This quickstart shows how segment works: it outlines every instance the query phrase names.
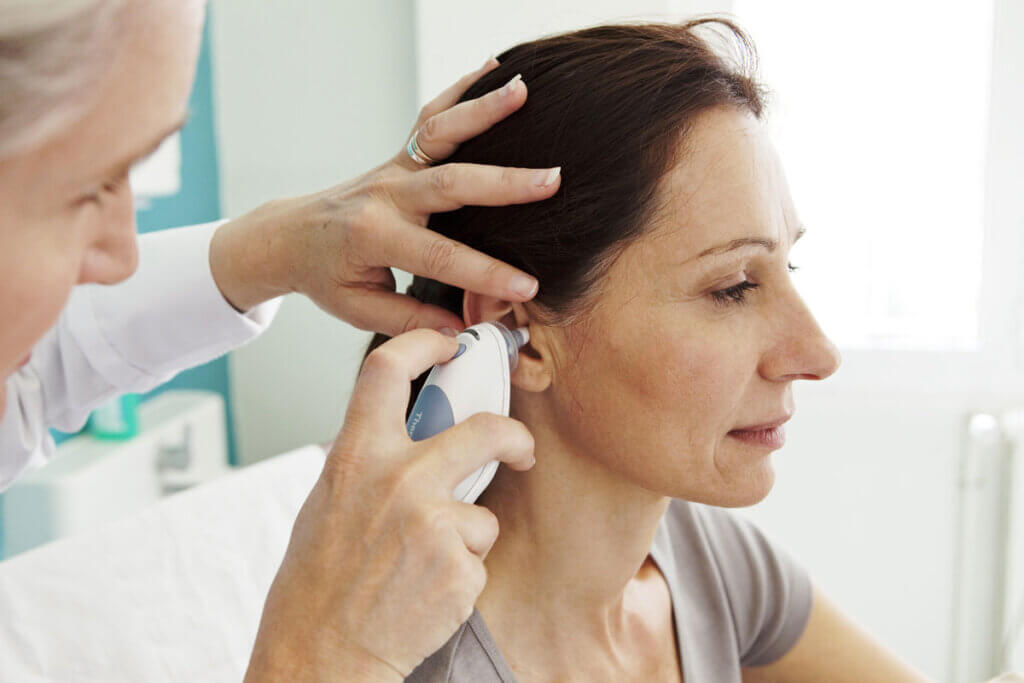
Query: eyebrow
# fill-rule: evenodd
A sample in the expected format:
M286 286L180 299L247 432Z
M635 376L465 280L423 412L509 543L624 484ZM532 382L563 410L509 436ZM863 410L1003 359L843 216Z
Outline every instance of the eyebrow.
M139 161L147 157L157 150L167 139L182 130L188 121L188 113L173 126L156 138L154 142L147 147L142 151L133 155L126 160L113 165L104 173L99 177L106 178L119 177L130 170L133 165Z
M692 260L698 260L710 256L720 255L747 246L759 246L764 248L770 253L774 252L779 244L774 240L763 238L754 238L748 237L734 240L724 244L709 248L697 256ZM800 226L792 242L795 244L806 232L805 226Z

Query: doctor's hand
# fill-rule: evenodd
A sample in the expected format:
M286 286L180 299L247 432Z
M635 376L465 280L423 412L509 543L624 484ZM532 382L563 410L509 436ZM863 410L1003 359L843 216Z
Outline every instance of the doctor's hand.
M413 443L405 430L404 417L410 394L410 381L434 365L449 360L459 348L454 338L422 328L396 337L374 350L364 362L341 433L328 454L323 471L297 517L283 562L268 594L246 681L401 681L425 658L440 648L469 617L487 578L483 562L498 534L498 520L488 509L452 499L457 484L486 462L497 459L520 471L534 464L534 440L522 422L492 414L478 414L430 438Z
M448 311L395 292L394 267L475 292L517 302L529 301L537 291L537 281L523 272L425 228L430 214L472 205L496 206L537 201L551 197L560 185L559 169L523 169L459 163L442 164L426 168L413 161L403 148L391 161L353 180L312 195L273 201L219 228L211 244L210 265L221 292L240 311L290 291L303 293L325 310L359 328L393 336L418 327L463 329L462 319ZM480 134L521 107L527 99L527 86L518 79L477 99L458 104L459 97L481 76L499 65L494 59L460 80L423 108L413 129L422 151L438 162L451 155L460 143Z

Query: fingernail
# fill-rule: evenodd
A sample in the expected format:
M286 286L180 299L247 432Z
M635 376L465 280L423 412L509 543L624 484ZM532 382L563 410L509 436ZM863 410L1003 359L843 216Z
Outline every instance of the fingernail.
M445 335L453 338L457 336L457 331L447 326L439 329L440 332Z
M499 90L499 95L502 97L506 97L514 91L518 84L522 79L521 74L517 74L507 83Z
M532 298L538 290L539 283L535 279L521 276L518 276L512 280L512 290L516 293L527 298Z
M487 68L491 66L499 63L494 55L490 55L484 63L481 68Z
M534 176L536 185L542 187L550 186L557 179L560 174L561 166L537 172Z

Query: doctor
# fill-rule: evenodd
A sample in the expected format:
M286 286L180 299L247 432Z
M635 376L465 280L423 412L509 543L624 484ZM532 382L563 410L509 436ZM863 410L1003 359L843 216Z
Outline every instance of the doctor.
M145 392L182 370L208 361L254 338L271 322L280 294L300 292L334 315L362 329L400 335L371 354L362 372L343 428L293 529L289 549L269 594L249 667L248 680L399 680L445 641L468 616L485 580L482 562L498 531L489 511L450 500L456 482L494 457L522 470L532 465L533 440L518 421L483 415L416 445L404 434L403 419L409 379L453 355L458 344L440 328L462 328L458 317L395 293L392 266L512 301L529 301L539 285L531 277L425 229L429 214L469 204L498 205L547 199L559 188L559 169L518 169L438 164L459 145L524 105L527 86L518 80L475 101L455 105L464 89L498 63L492 59L423 107L411 143L388 162L361 177L308 196L272 201L235 220L136 237L128 170L183 124L198 53L205 2L196 0L0 0L0 383L0 490L27 468L44 464L56 451L47 428L77 429L93 408L120 392Z

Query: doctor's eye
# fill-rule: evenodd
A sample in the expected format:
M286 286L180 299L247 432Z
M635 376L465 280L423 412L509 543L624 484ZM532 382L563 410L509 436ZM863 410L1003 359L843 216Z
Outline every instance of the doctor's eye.
M127 184L128 180L128 174L126 173L116 178L105 182L96 189L81 196L78 202L80 204L94 204L98 206L102 206L105 199L110 196L115 194Z

